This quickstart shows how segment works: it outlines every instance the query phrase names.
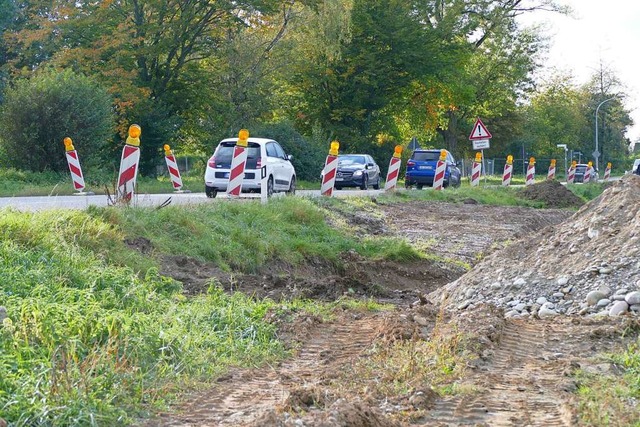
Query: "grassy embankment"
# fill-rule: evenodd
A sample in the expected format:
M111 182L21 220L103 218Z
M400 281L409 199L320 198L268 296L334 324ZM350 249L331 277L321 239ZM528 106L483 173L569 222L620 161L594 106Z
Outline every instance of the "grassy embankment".
M217 203L189 208L141 209L91 209L87 211L52 211L34 214L3 210L0 221L0 305L7 307L7 316L0 329L0 416L14 425L124 425L143 409L164 404L179 388L214 378L230 366L257 366L285 356L273 325L264 320L269 310L304 310L328 314L336 304L324 305L301 301L275 303L269 300L255 301L241 294L227 295L212 283L208 294L186 299L181 293L181 283L158 274L157 260L128 248L123 240L143 235L151 240L156 254L182 254L213 262L226 269L254 271L270 259L293 264L310 257L338 263L338 252L352 249L371 257L420 257L407 243L393 240L360 241L325 224L324 212L309 201L285 198L271 202L267 210L258 203ZM365 303L362 307L377 307L373 304Z

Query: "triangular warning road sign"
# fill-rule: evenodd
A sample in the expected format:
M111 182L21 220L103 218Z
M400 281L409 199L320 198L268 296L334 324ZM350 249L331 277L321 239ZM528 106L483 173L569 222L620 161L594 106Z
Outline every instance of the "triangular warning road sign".
M471 133L469 137L470 140L475 140L488 139L493 137L482 121L478 118Z

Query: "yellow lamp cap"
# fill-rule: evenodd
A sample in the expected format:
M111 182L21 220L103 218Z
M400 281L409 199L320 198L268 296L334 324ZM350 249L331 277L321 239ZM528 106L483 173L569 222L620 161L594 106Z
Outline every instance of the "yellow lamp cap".
M551 165L554 166L556 165L556 159L551 159Z
M589 167L592 167L593 163L592 161L589 161L588 164Z
M477 163L482 161L482 154L480 153L476 153L475 156L475 162Z
M529 164L531 165L535 164L535 157L530 157Z
M512 164L513 162L513 155L508 155L507 158L507 162L508 164Z
M247 147L248 145L249 131L246 129L241 129L238 134L238 138L237 145L244 147Z
M129 128L128 133L129 137L134 138L139 138L141 135L141 128L140 126L136 124L132 124Z
M403 147L400 145L396 145L394 149L394 153L393 156L399 158L400 158L403 150Z
M571 164L572 167L575 167L577 165L577 161L575 160L573 160Z
M612 163L610 162L607 163L607 168L611 168L612 167Z
M440 153L440 160L443 161L446 159L447 151L443 149L442 149Z
M339 147L340 145L338 141L332 141L330 145L329 155L337 156L339 151Z
M75 149L72 142L71 138L67 137L65 137L63 141L66 151L72 151Z

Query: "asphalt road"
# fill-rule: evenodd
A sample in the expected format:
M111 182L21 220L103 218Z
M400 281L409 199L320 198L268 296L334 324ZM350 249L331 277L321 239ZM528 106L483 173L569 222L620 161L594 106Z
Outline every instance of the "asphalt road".
M11 197L0 198L0 207L10 207L23 211L39 211L59 208L70 209L85 209L89 206L97 206L104 207L109 206L109 200L106 195L72 195L68 196ZM207 203L212 203L229 200L225 194L220 194L214 199L207 198L204 193L168 193L166 194L140 194L134 197L132 205L142 207L157 207L169 200L171 205L183 205ZM381 194L383 190L342 190L334 192L334 196L339 197L368 196ZM306 197L320 197L320 190L298 190L295 195ZM249 199L260 200L260 194L242 194L242 200ZM273 197L284 197L284 193L277 193Z

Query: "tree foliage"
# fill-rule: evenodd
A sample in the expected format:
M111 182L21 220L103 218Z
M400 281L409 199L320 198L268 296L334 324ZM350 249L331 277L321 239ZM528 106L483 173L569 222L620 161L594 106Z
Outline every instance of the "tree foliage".
M64 137L71 137L83 161L88 166L104 164L108 161L110 150L109 146L114 130L114 124L110 96L94 82L88 78L70 71L58 72L52 70L38 74L32 78L18 81L14 88L8 90L0 115L0 128L4 129L0 136L0 142L8 156L6 162L11 166L21 169L36 171L52 170L61 172L67 168L63 141Z

